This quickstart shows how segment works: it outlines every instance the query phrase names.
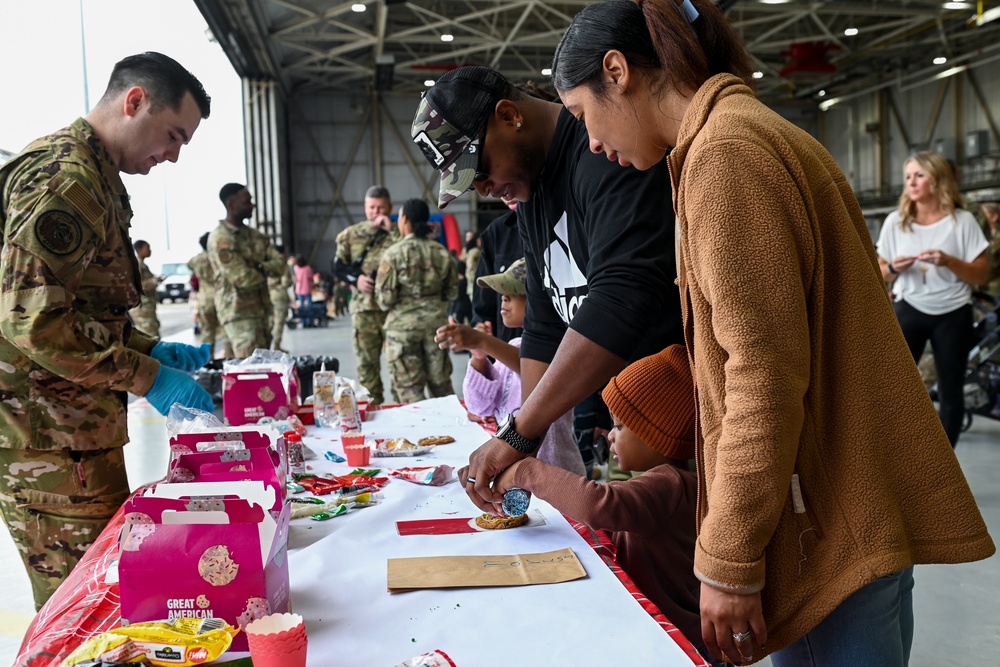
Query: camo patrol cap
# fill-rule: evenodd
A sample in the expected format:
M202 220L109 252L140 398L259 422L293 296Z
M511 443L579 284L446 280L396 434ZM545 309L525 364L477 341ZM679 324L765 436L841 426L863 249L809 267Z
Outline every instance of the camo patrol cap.
M526 296L526 290L525 282L526 276L526 269L525 258L517 260L502 273L483 276L476 281L479 286L492 289L502 295L513 296Z
M433 167L441 172L438 204L440 208L469 190L473 183L479 159L479 138L483 128L510 84L503 76L494 70L481 66L464 66L448 72L439 78L435 84L423 94L411 127L411 137Z

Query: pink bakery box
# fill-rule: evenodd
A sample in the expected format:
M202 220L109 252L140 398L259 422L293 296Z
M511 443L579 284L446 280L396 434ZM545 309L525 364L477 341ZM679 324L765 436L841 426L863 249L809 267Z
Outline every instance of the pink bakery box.
M274 513L280 511L286 498L287 456L284 438L253 430L232 432L179 434L170 439L171 459L167 480L172 483L205 482L260 481L274 490L274 502L267 508ZM198 451L200 443L242 441L244 448L208 451Z
M250 367L222 374L223 398L223 413L227 424L234 426L257 422L264 417L272 417L281 421L295 413L300 403L299 392L299 381L296 367L292 363L284 373L273 370L273 366Z
M287 540L291 506L285 506L275 520L265 508L271 505L272 491L259 482L232 482L220 484L159 484L125 503L125 525L121 534L118 573L123 624L178 618L221 618L229 624L243 628L249 623L268 614L290 612ZM230 651L248 651L245 631L235 635Z

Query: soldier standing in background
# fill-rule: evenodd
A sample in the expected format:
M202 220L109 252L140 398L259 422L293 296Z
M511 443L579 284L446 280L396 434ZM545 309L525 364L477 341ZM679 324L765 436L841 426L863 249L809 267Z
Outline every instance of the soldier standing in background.
M203 251L189 260L188 265L198 280L197 300L198 312L198 321L201 343L209 345L211 358L215 358L215 344L218 336L222 335L224 346L224 358L229 359L234 358L232 346L220 324L215 305L215 275L208 257L207 248L209 234L207 231L198 239Z
M284 259L263 233L244 224L255 208L250 194L244 184L228 183L220 190L220 199L226 208L227 216L209 236L207 252L215 275L215 300L217 314L237 358L247 358L256 348L269 349L271 340L270 321L272 308L268 292L267 278L280 275L287 270Z
M425 385L432 397L446 396L454 393L451 381L452 366L448 350L441 349L434 340L437 328L448 323L448 304L458 296L457 266L443 245L430 239L429 208L422 199L410 199L403 204L398 217L399 232L404 238L384 252L378 271L375 292L378 305L388 313L385 323L386 353L395 401L401 403L411 403L425 399Z
M267 280L272 309L271 345L272 349L283 352L288 352L280 347L291 302L289 290L292 285L292 278L291 269L287 266L288 260L285 255L283 247L279 246L275 249L282 257L285 264L280 275L276 276L269 276Z
M164 160L174 162L210 110L210 99L197 79L175 61L159 53L149 52L125 58L115 65L105 94L87 116L55 133L37 140L0 168L0 226L3 232L0 262L0 511L29 574L36 608L40 608L62 582L129 494L122 447L127 442L126 391L144 397L163 415L174 402L208 411L214 408L210 395L187 374L207 362L207 350L176 343L158 342L133 328L126 313L140 302L139 270L128 233L133 212L120 173L144 174Z
M352 318L353 349L356 358L357 378L361 385L369 390L372 406L384 403L384 393L381 377L380 356L385 339L384 330L386 315L378 306L374 293L374 275L378 268L384 251L399 239L399 234L389 217L392 207L389 191L385 187L377 185L369 188L365 197L365 208L366 220L346 228L337 237L337 257L339 270L334 279L344 278L343 269L355 268L360 271L349 307Z
M138 263L141 285L140 305L130 310L129 313L136 328L146 334L153 337L160 337L160 325L156 313L156 288L163 279L154 275L147 265L145 260L151 256L151 249L149 243L143 240L138 240L133 243Z

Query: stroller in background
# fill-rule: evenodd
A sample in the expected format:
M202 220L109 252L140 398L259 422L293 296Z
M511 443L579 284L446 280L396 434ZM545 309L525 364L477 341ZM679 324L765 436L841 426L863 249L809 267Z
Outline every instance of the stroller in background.
M962 431L968 430L972 423L974 414L1000 420L1000 302L984 292L975 291L973 295L973 306L979 317L974 326L974 338L977 342L970 351L964 388L965 416L962 426ZM936 398L934 391L931 398Z

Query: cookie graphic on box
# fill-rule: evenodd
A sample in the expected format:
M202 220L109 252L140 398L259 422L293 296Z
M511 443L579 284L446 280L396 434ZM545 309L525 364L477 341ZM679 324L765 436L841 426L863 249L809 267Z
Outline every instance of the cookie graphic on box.
M155 525L151 517L147 514L139 512L126 513L121 546L124 551L138 551L143 540L155 531Z
M240 628L244 628L253 621L264 617L270 614L271 610L269 602L264 597L252 597L247 600L247 605L244 611L237 618L238 624Z
M216 545L205 550L198 563L198 574L207 582L214 586L224 586L232 582L238 574L239 565L232 560L228 548L224 545Z

